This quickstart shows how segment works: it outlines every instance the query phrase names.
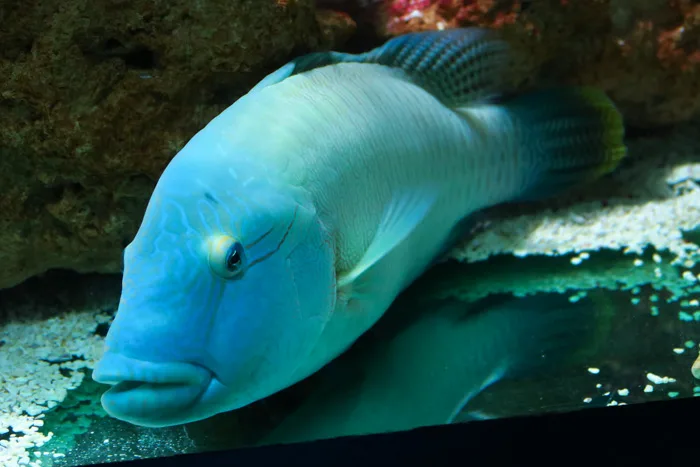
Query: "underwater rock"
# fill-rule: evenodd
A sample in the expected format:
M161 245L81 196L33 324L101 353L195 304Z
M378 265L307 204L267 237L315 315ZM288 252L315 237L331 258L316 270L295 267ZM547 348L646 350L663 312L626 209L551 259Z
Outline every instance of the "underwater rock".
M135 233L155 182L168 161L197 131L263 77L293 55L335 47L348 36L354 25L348 17L328 11L316 12L312 0L210 0L205 2L124 0L94 0L25 2L5 0L0 7L3 26L0 30L0 174L0 288L7 288L52 268L105 272L119 272L123 247Z
M559 0L385 0L383 9L374 18L374 26L382 36L394 36L408 32L471 26L481 26L500 29L520 52L522 60L516 67L513 77L514 83L522 86L545 82L594 85L605 89L620 107L628 124L645 127L673 124L687 119L700 111L700 3L689 1L645 0L576 1Z

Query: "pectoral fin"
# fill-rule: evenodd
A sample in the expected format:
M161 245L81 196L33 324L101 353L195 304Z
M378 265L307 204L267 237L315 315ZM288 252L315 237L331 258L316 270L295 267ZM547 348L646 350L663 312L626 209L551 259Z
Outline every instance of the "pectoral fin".
M354 282L359 277L385 256L404 240L426 216L437 197L435 189L426 188L421 190L414 190L402 192L393 197L385 209L373 240L360 260L351 270L339 277L337 284L338 289L343 288Z

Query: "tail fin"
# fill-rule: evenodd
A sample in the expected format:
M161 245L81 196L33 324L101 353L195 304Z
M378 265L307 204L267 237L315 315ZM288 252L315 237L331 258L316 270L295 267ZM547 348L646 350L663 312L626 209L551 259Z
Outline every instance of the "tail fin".
M525 190L517 199L524 201L536 200L555 195L575 186L590 182L614 170L626 155L626 148L624 144L624 128L622 116L608 97L598 89L586 87L563 87L532 92L512 99L504 104L509 114L523 134L521 144L524 148L523 159L528 161L534 169Z

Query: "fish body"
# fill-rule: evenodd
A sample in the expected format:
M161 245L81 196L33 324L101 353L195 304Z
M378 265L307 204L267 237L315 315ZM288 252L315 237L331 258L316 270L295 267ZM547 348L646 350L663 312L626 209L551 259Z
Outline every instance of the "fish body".
M363 270L361 280L339 288L332 318L327 322L322 343L313 350L317 354L336 356L374 323L402 289L412 282L443 249L454 227L464 215L508 199L523 183L523 174L515 164L506 164L511 142L486 137L489 130L466 124L463 117L447 108L428 92L380 65L341 63L294 76L261 91L242 102L230 124L246 143L233 136L228 147L261 146L259 140L251 141L249 135L263 134L271 128L284 128L286 135L263 143L261 162L270 167L285 167L285 181L293 185L304 186L333 247L335 271L339 277L352 272L374 240L379 225L387 215L406 216L392 221L411 224L405 227L389 225L400 233L387 232L390 241L405 234L401 242L391 246L377 263ZM319 368L327 359L311 357L298 374L300 378ZM474 118L498 119L499 108L491 106ZM305 118L292 119L286 109L297 109ZM509 123L492 121L477 124L505 125Z
M454 241L461 221L479 209L506 201L542 198L611 171L624 155L622 120L610 101L598 90L571 88L538 92L498 103L489 99L498 93L509 48L486 31L468 29L405 35L365 54L318 53L302 57L272 73L195 135L168 165L157 184L136 237L125 250L123 288L118 313L106 339L106 353L93 373L95 380L114 386L101 399L108 414L145 426L164 426L197 420L254 402L299 381L337 357L381 317L398 294L430 265Z

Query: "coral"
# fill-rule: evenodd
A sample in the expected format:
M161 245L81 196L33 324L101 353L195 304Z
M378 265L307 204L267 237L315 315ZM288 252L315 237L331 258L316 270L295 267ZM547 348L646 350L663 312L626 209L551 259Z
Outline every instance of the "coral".
M311 0L209 0L205 2L149 0L3 1L0 5L0 44L0 190L0 288L9 287L51 268L111 272L120 271L121 249L133 235L157 178L169 160L191 136L271 70L296 54L335 47L354 27L351 19L329 11L315 12Z

